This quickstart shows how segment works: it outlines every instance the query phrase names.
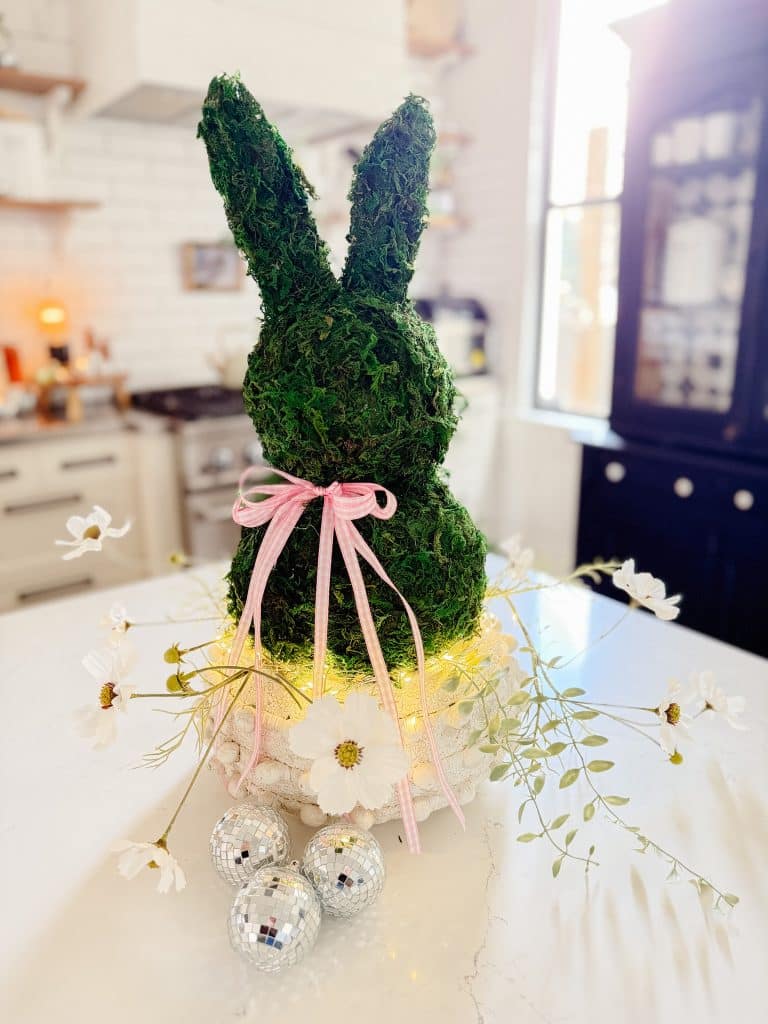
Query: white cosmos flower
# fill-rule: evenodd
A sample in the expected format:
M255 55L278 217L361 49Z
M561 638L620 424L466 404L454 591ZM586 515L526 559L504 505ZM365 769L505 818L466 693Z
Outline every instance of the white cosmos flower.
M665 584L661 580L646 572L639 573L635 572L635 562L633 558L624 562L621 567L614 572L612 577L614 585L626 592L636 602L652 611L659 618L665 620L673 620L678 616L680 610L677 606L681 599L681 595L667 596Z
M328 814L339 815L349 812L358 804L369 810L378 809L390 799L393 785L402 779L408 769L408 758L400 744L397 728L388 715L379 709L377 702L372 696L353 691L342 706L333 696L322 697L311 704L305 718L289 731L289 743L294 753L313 762L309 777L310 788L316 793L319 807Z
M108 641L111 646L118 646L122 641L127 631L132 624L128 618L128 614L126 608L118 602L111 606L108 613L100 621L100 625L107 627L110 631Z
M655 710L660 722L659 742L662 748L670 757L676 754L679 740L688 735L687 718L682 713L680 702L681 688L679 681L674 680L669 683L666 693Z
M119 649L113 648L101 651L92 651L83 658L83 665L99 684L98 704L81 707L76 713L76 724L81 735L91 741L93 748L102 749L114 742L117 730L117 715L119 711L126 712L131 698L137 687L125 680L134 660L134 653L131 648L125 646Z
M534 552L532 548L523 548L520 534L516 534L500 543L500 548L507 558L506 573L514 581L522 580L529 574L534 558Z
M118 871L124 878L131 880L146 867L159 870L157 891L164 894L174 887L177 892L186 887L186 877L180 865L168 851L162 839L156 843L138 843L122 839L112 847L113 851L119 853Z
M131 526L130 520L120 528L111 527L112 517L107 511L99 506L94 506L93 511L86 516L71 516L66 523L66 528L74 539L70 540L55 540L56 545L73 548L61 557L66 561L80 556L89 551L101 551L104 538L120 538L128 532Z
M745 697L740 696L729 696L720 688L716 685L714 673L710 671L703 671L690 677L693 687L693 701L699 712L710 711L723 717L734 729L745 730L746 726L737 719L744 712L746 705Z

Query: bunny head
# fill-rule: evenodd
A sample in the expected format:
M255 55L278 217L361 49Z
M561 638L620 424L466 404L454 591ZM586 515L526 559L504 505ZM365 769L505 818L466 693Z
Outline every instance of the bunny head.
M313 193L286 144L239 79L223 75L211 81L198 131L207 147L213 182L222 196L233 236L260 288L265 315L260 340L252 352L244 383L244 401L271 465L323 486L337 480L371 480L405 493L441 464L457 422L453 411L455 392L448 366L437 348L432 328L419 318L406 296L425 219L429 160L436 136L424 101L411 95L378 130L357 164L349 197L352 202L348 257L341 280L335 278L307 202Z

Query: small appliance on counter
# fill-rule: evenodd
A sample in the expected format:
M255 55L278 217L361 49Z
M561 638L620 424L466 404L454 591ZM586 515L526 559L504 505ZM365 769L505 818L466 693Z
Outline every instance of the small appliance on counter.
M434 325L439 347L456 376L478 375L487 372L486 339L489 318L483 305L474 298L455 297L443 294L435 298L420 298L414 303L420 316Z
M252 424L243 407L242 391L214 385L204 385L138 392L132 396L132 404L136 409L165 418L175 435L177 469L181 498L184 542L187 553L197 560L229 557L239 538L239 529L232 520L232 508L240 475L246 467L254 465L262 468L266 479L272 477L272 471L264 461L261 447Z

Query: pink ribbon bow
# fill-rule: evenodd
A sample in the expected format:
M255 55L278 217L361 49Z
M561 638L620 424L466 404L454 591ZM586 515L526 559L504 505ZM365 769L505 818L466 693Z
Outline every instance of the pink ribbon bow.
M382 703L396 725L402 745L402 734L391 682L369 605L358 557L362 557L377 574L400 598L410 624L416 652L421 712L434 766L444 795L463 827L463 813L447 779L430 721L426 689L424 648L416 616L354 524L354 520L370 515L383 520L391 519L397 508L396 496L382 486L372 483L334 483L327 487L321 487L281 471L276 471L288 482L284 484L253 484L245 491L248 476L255 467L251 467L242 474L232 516L240 526L255 527L269 524L259 547L246 598L232 646L232 664L238 664L251 624L254 629L254 649L255 729L253 750L237 788L260 757L263 709L261 676L261 625L262 603L268 579L287 541L309 502L317 498L324 499L318 553L315 610L313 668L313 697L321 697L327 642L331 568L334 535L338 543L353 590L357 612ZM419 852L420 846L409 782L404 778L396 787L409 850ZM250 501L246 495L264 495L262 500ZM379 492L385 499L381 506L377 499Z

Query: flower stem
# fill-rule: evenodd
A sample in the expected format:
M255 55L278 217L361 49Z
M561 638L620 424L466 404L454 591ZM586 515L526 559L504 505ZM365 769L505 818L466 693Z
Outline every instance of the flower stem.
M157 843L165 843L175 822L203 768L212 749L215 740L249 680L247 673L244 679L231 699L219 723L214 731L184 792L165 829L159 839Z

